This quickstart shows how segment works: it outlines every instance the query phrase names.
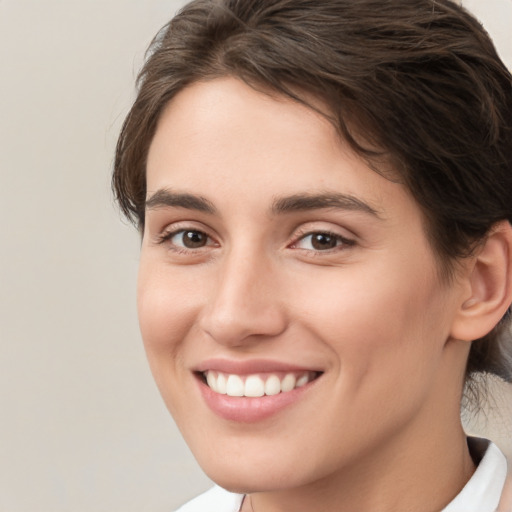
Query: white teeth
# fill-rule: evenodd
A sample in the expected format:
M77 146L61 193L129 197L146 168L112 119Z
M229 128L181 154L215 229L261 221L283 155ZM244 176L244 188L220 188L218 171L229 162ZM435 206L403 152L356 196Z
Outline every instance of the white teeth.
M206 377L207 383L210 388L218 392L217 381L217 380L214 375L213 372L207 372Z
M229 375L227 381L226 392L228 396L237 397L244 396L244 384L241 378L237 375Z
M281 388L282 392L286 392L290 391L294 389L296 383L296 379L294 375L292 374L287 374L283 380L281 384Z
M296 388L302 387L315 378L315 372L302 373L298 375L291 373L286 374L281 380L277 374L270 374L266 379L258 375L249 375L244 377L234 374L227 374L211 371L206 371L205 376L207 385L215 392L221 394L226 394L233 397L261 397L265 395L270 396L291 391Z
M275 375L272 375L266 380L265 385L265 394L270 396L279 394L281 391L281 383L279 378Z
M296 382L296 387L301 387L308 383L308 375L304 375L300 377L299 377Z
M227 394L227 381L225 375L221 374L218 374L216 385L216 390L215 387L211 388L221 394ZM213 372L208 372L209 374Z
M263 380L257 376L253 375L246 378L245 385L244 395L247 397L262 397L265 393L265 386Z

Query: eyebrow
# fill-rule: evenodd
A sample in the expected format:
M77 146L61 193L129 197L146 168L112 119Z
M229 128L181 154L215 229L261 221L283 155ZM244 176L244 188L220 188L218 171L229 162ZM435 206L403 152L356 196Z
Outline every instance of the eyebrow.
M216 209L210 201L203 197L191 194L174 192L168 189L160 189L153 194L146 200L145 205L146 209L152 210L164 207L176 207L199 211L210 214L216 213Z
M310 194L298 194L277 198L272 203L271 211L274 215L284 213L322 209L338 209L363 212L371 215L380 218L379 212L374 208L361 200L353 196L345 194L328 192L330 193ZM153 194L146 200L145 205L146 209L152 210L164 207L176 207L199 211L210 214L216 214L217 210L211 201L203 197L192 194L175 192L168 189L160 189Z
M300 211L305 211L319 209L338 209L363 212L371 215L380 218L379 212L373 207L359 199L350 195L338 193L322 193L318 194L299 194L275 199L272 206L272 212L275 214Z

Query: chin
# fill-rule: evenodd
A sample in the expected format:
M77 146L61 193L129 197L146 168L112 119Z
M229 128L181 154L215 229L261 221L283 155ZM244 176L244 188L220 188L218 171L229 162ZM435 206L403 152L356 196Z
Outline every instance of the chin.
M326 454L316 461L314 453L310 453L306 450L298 449L299 443L292 446L286 446L286 441L282 439L275 443L262 442L257 444L252 439L247 441L246 446L239 442L239 449L223 449L220 445L213 451L204 448L198 451L197 459L202 469L210 479L220 486L229 491L241 494L245 494L257 492L274 491L297 488L321 479L333 472L343 462L338 460L330 460Z
M257 492L274 491L298 487L305 483L296 475L293 468L280 468L272 467L265 471L258 468L252 467L249 460L242 467L228 464L216 465L213 467L202 467L208 477L218 485L231 492L242 494L247 494Z

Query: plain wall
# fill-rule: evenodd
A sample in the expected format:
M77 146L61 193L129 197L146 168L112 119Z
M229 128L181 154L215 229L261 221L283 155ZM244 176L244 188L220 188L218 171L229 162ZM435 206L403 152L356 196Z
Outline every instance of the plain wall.
M183 2L155 0L0 0L0 210L1 216L0 321L0 511L15 512L169 511L210 484L196 465L162 403L147 367L136 322L135 291L139 238L134 229L121 220L110 195L110 173L116 136L134 93L134 78L151 37ZM467 0L468 7L477 12L495 38L503 57L512 68L512 0ZM492 436L512 456L512 395L510 387L500 386L501 419L476 420L469 428Z

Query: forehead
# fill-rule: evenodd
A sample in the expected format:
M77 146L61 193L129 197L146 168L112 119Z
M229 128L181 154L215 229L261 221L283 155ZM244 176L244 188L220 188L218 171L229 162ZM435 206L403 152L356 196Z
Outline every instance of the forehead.
M174 97L162 114L148 154L147 171L147 186L148 196L163 188L199 189L203 192L224 193L227 198L241 195L247 200L260 200L267 196L291 195L307 191L344 193L365 198L378 212L386 195L399 196L415 211L420 210L404 187L385 178L374 170L341 139L333 125L326 117L309 107L285 97L259 92L232 77L191 84Z
M236 150L243 151L265 143L269 149L287 140L288 145L293 139L299 143L306 140L312 145L337 145L341 142L329 122L310 108L286 97L269 91L262 92L254 89L235 78L227 77L209 81L197 82L181 90L168 104L162 113L155 138L164 132L166 137L192 144L196 143L199 153L195 156L201 156L209 149L211 153L218 150L220 143L227 156L230 156ZM228 136L233 140L233 134L237 135L236 144L229 144ZM320 102L316 101L315 108L320 106ZM226 141L230 147L223 146Z

